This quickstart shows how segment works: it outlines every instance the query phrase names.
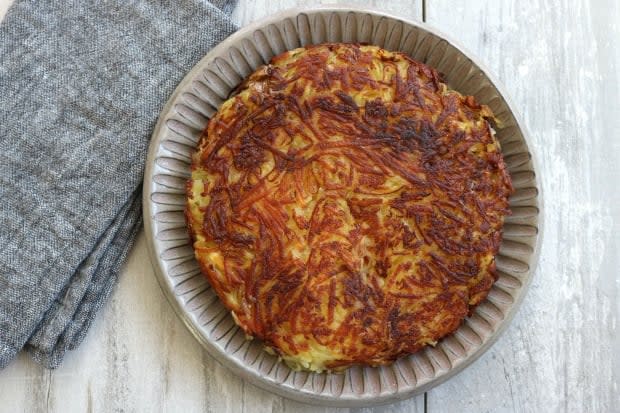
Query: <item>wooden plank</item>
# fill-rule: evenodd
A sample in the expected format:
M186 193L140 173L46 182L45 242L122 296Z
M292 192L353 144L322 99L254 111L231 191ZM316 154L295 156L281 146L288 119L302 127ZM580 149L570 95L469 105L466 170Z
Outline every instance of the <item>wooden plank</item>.
M387 2L379 0L322 0L310 2L306 0L238 0L238 4L233 13L233 19L242 26L261 18L281 10L296 7L311 6L323 4L330 5L340 4L357 6L362 7L368 7L388 12L403 18L418 20L422 21L422 0L392 0Z
M0 411L20 412L69 411L145 411L272 412L347 412L351 409L320 408L291 401L254 387L235 376L206 353L177 317L163 295L153 273L142 231L131 254L111 300L100 313L84 342L77 350L68 353L62 366L53 372L43 369L24 354L0 373ZM237 21L244 24L281 9L306 4L300 1L284 1L274 2L241 0L234 14ZM423 397L372 410L359 408L358 412L423 412ZM408 1L400 0L392 3L386 9L406 17L421 18L420 1L410 5ZM0 18L8 7L10 0L0 0ZM380 5L380 1L369 1L370 6Z
M0 2L0 22L3 19L8 9L13 2L13 0L3 0L1 1Z
M601 256L602 264L596 287L611 301L610 316L607 333L609 342L602 344L611 348L612 357L609 361L612 371L612 379L609 385L611 403L609 411L620 411L620 330L619 326L620 316L620 247L620 194L617 184L620 180L620 50L618 43L620 37L620 5L617 1L609 0L604 6L593 1L591 9L593 26L598 51L597 55L598 71L597 87L600 100L596 103L602 114L598 118L603 124L603 144L593 156L592 169L592 177L594 182L593 197L600 200L603 205L602 210L612 218L607 223L612 235Z
M427 22L458 40L482 59L503 82L521 112L533 139L532 150L538 155L545 205L545 232L540 264L525 302L510 328L491 350L465 372L428 393L430 411L454 412L473 411L556 411L597 412L620 411L618 377L620 370L618 320L618 233L620 218L617 184L620 178L619 102L618 91L620 62L617 43L620 9L616 1L502 1L455 2L444 0L429 0L426 7Z

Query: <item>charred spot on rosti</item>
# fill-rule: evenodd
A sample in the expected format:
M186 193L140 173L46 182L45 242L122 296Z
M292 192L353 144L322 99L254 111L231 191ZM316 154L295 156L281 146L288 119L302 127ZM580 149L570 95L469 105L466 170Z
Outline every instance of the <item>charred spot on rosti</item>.
M380 365L417 351L459 328L460 323L486 296L496 278L494 256L498 250L512 186L498 145L487 119L493 116L489 108L448 88L433 69L406 56L371 46L348 44L326 44L292 50L275 57L270 64L254 72L212 118L193 158L186 213L197 259L210 282L239 325L248 335L261 339L292 367L312 370L341 369L354 364Z

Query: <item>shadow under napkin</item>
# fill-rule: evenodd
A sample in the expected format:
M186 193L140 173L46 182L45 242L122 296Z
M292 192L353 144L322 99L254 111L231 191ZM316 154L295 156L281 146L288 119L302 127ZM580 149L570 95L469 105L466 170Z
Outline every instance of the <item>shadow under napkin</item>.
M140 188L148 143L159 112L174 89L190 68L215 45L237 29L228 17L236 1L215 0L212 4L202 0L75 2L57 0L42 2L16 0L0 26L0 203L0 367L6 366L22 348L26 347L37 361L49 368L58 367L66 351L79 345L95 315L110 293L141 222Z

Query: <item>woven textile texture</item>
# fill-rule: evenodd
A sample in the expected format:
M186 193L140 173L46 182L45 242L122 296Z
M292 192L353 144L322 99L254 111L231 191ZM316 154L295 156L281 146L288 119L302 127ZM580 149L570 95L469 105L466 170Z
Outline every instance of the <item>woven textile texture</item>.
M176 86L191 67L215 45L237 29L229 18L235 1L222 0L128 1L123 0L78 2L62 0L36 1L16 0L0 26L0 367L6 366L20 350L27 349L37 361L49 368L58 367L66 351L79 345L93 319L110 294L141 223L141 184L148 143L159 112Z

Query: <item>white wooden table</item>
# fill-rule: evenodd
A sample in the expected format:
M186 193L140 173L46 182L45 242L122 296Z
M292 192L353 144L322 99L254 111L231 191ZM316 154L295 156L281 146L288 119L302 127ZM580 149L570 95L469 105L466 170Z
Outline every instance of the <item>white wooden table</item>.
M362 412L620 412L620 253L620 4L615 0L517 0L505 1L481 0L347 1L351 4L371 5L403 17L425 21L457 39L480 58L497 74L520 110L533 139L533 150L538 154L545 206L545 230L541 258L531 289L510 328L486 354L460 375L416 398L375 409L353 409ZM23 355L0 373L0 411L14 412L53 411L92 411L332 412L348 410L308 406L275 396L240 380L210 357L179 321L160 290L149 261L143 233L134 248L111 301L100 314L80 348L68 354L63 365L55 371L45 370ZM303 0L241 0L233 16L241 26L279 9L311 3ZM12 0L0 0L1 18Z

